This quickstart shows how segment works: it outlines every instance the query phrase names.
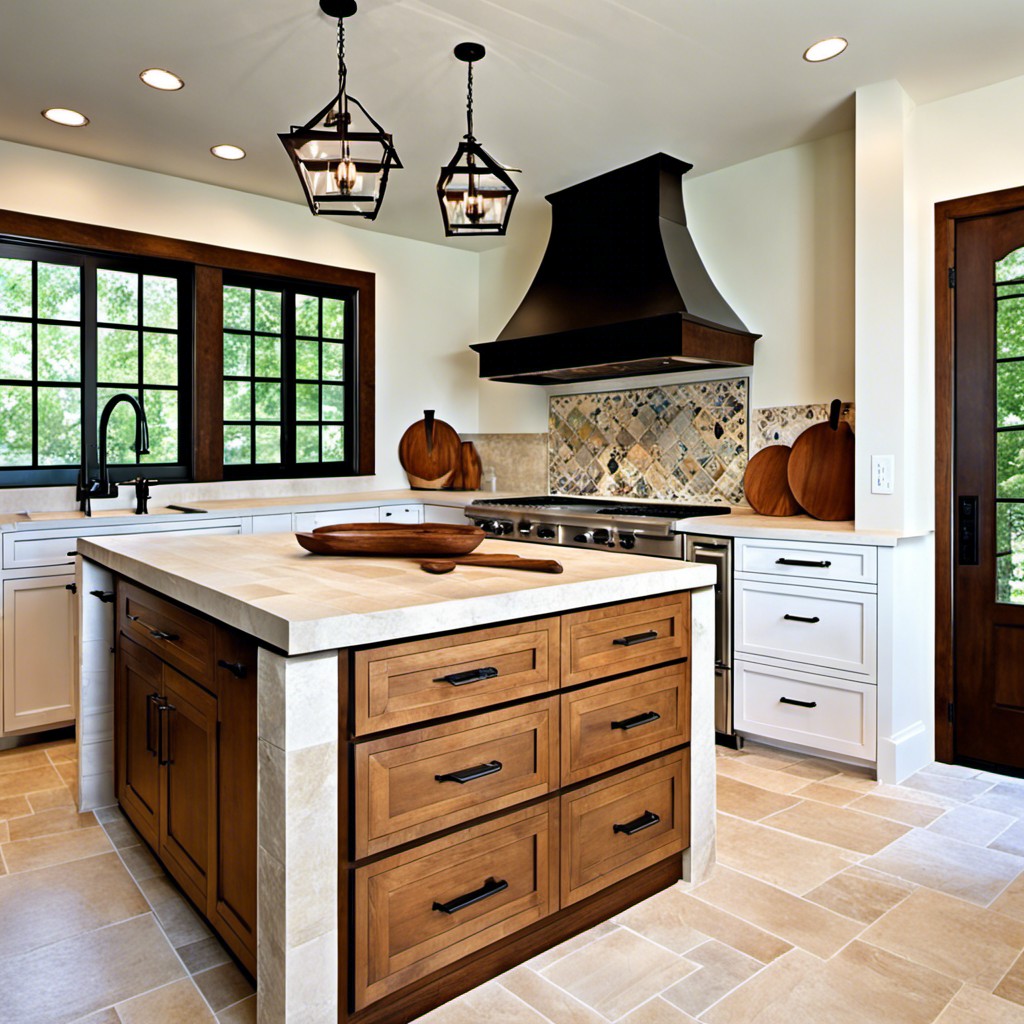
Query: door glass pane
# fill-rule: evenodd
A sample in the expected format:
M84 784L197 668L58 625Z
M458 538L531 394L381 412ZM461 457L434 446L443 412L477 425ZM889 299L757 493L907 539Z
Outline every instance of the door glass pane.
M996 600L1000 603L1024 604L1024 504L999 503L996 508Z

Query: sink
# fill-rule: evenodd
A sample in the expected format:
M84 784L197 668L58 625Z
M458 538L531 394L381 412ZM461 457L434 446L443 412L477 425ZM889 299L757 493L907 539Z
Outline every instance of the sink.
M190 508L182 506L174 507L167 506L151 508L147 516L134 517L133 510L129 508L105 509L94 509L91 517L86 517L84 513L78 510L68 511L26 512L26 517L32 521L80 520L90 518L94 520L103 518L122 517L130 517L142 519L148 517L164 515L203 514L204 510Z

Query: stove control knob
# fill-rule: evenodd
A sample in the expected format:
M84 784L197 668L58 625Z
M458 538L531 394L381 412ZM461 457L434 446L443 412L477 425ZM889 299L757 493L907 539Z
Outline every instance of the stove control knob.
M532 525L528 522L524 521L519 523L518 528L519 534L525 537L529 537L532 531Z
M514 528L513 524L510 522L497 522L495 532L498 535L507 535L512 533Z
M633 534L620 534L620 546L624 549L629 550L635 548L635 538Z
M544 540L551 540L556 538L556 532L554 528L546 526L542 526L537 528L537 538Z
M609 531L605 529L596 529L593 534L593 539L594 543L603 545L607 544L610 538Z
M575 543L588 543L594 540L594 531L585 531L585 532L578 534L573 538Z

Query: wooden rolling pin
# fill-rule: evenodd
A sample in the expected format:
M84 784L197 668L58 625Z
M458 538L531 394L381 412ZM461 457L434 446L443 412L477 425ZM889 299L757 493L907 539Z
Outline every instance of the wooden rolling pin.
M474 565L482 567L503 568L558 574L564 572L563 567L558 561L539 559L528 559L512 554L481 554L468 555L447 559L433 559L420 561L420 566L422 570L432 574L443 574L453 571L457 565Z

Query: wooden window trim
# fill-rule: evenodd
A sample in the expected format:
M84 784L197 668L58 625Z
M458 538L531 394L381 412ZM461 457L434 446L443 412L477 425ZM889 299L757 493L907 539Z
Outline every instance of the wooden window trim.
M195 376L193 394L194 479L198 482L223 479L223 413L221 332L222 308L221 282L224 271L287 278L357 290L357 440L353 463L353 475L372 475L375 470L375 274L267 254L7 210L0 210L0 235L30 242L42 241L113 254L173 260L195 265Z
M955 266L955 238L957 222L973 218L1024 209L1024 188L1016 187L942 202L935 204L935 414L935 695L935 726L936 760L952 764L955 752L953 724L949 721L948 709L954 700L954 610L953 595L955 508L954 447L955 351L955 289L949 286L949 270Z

